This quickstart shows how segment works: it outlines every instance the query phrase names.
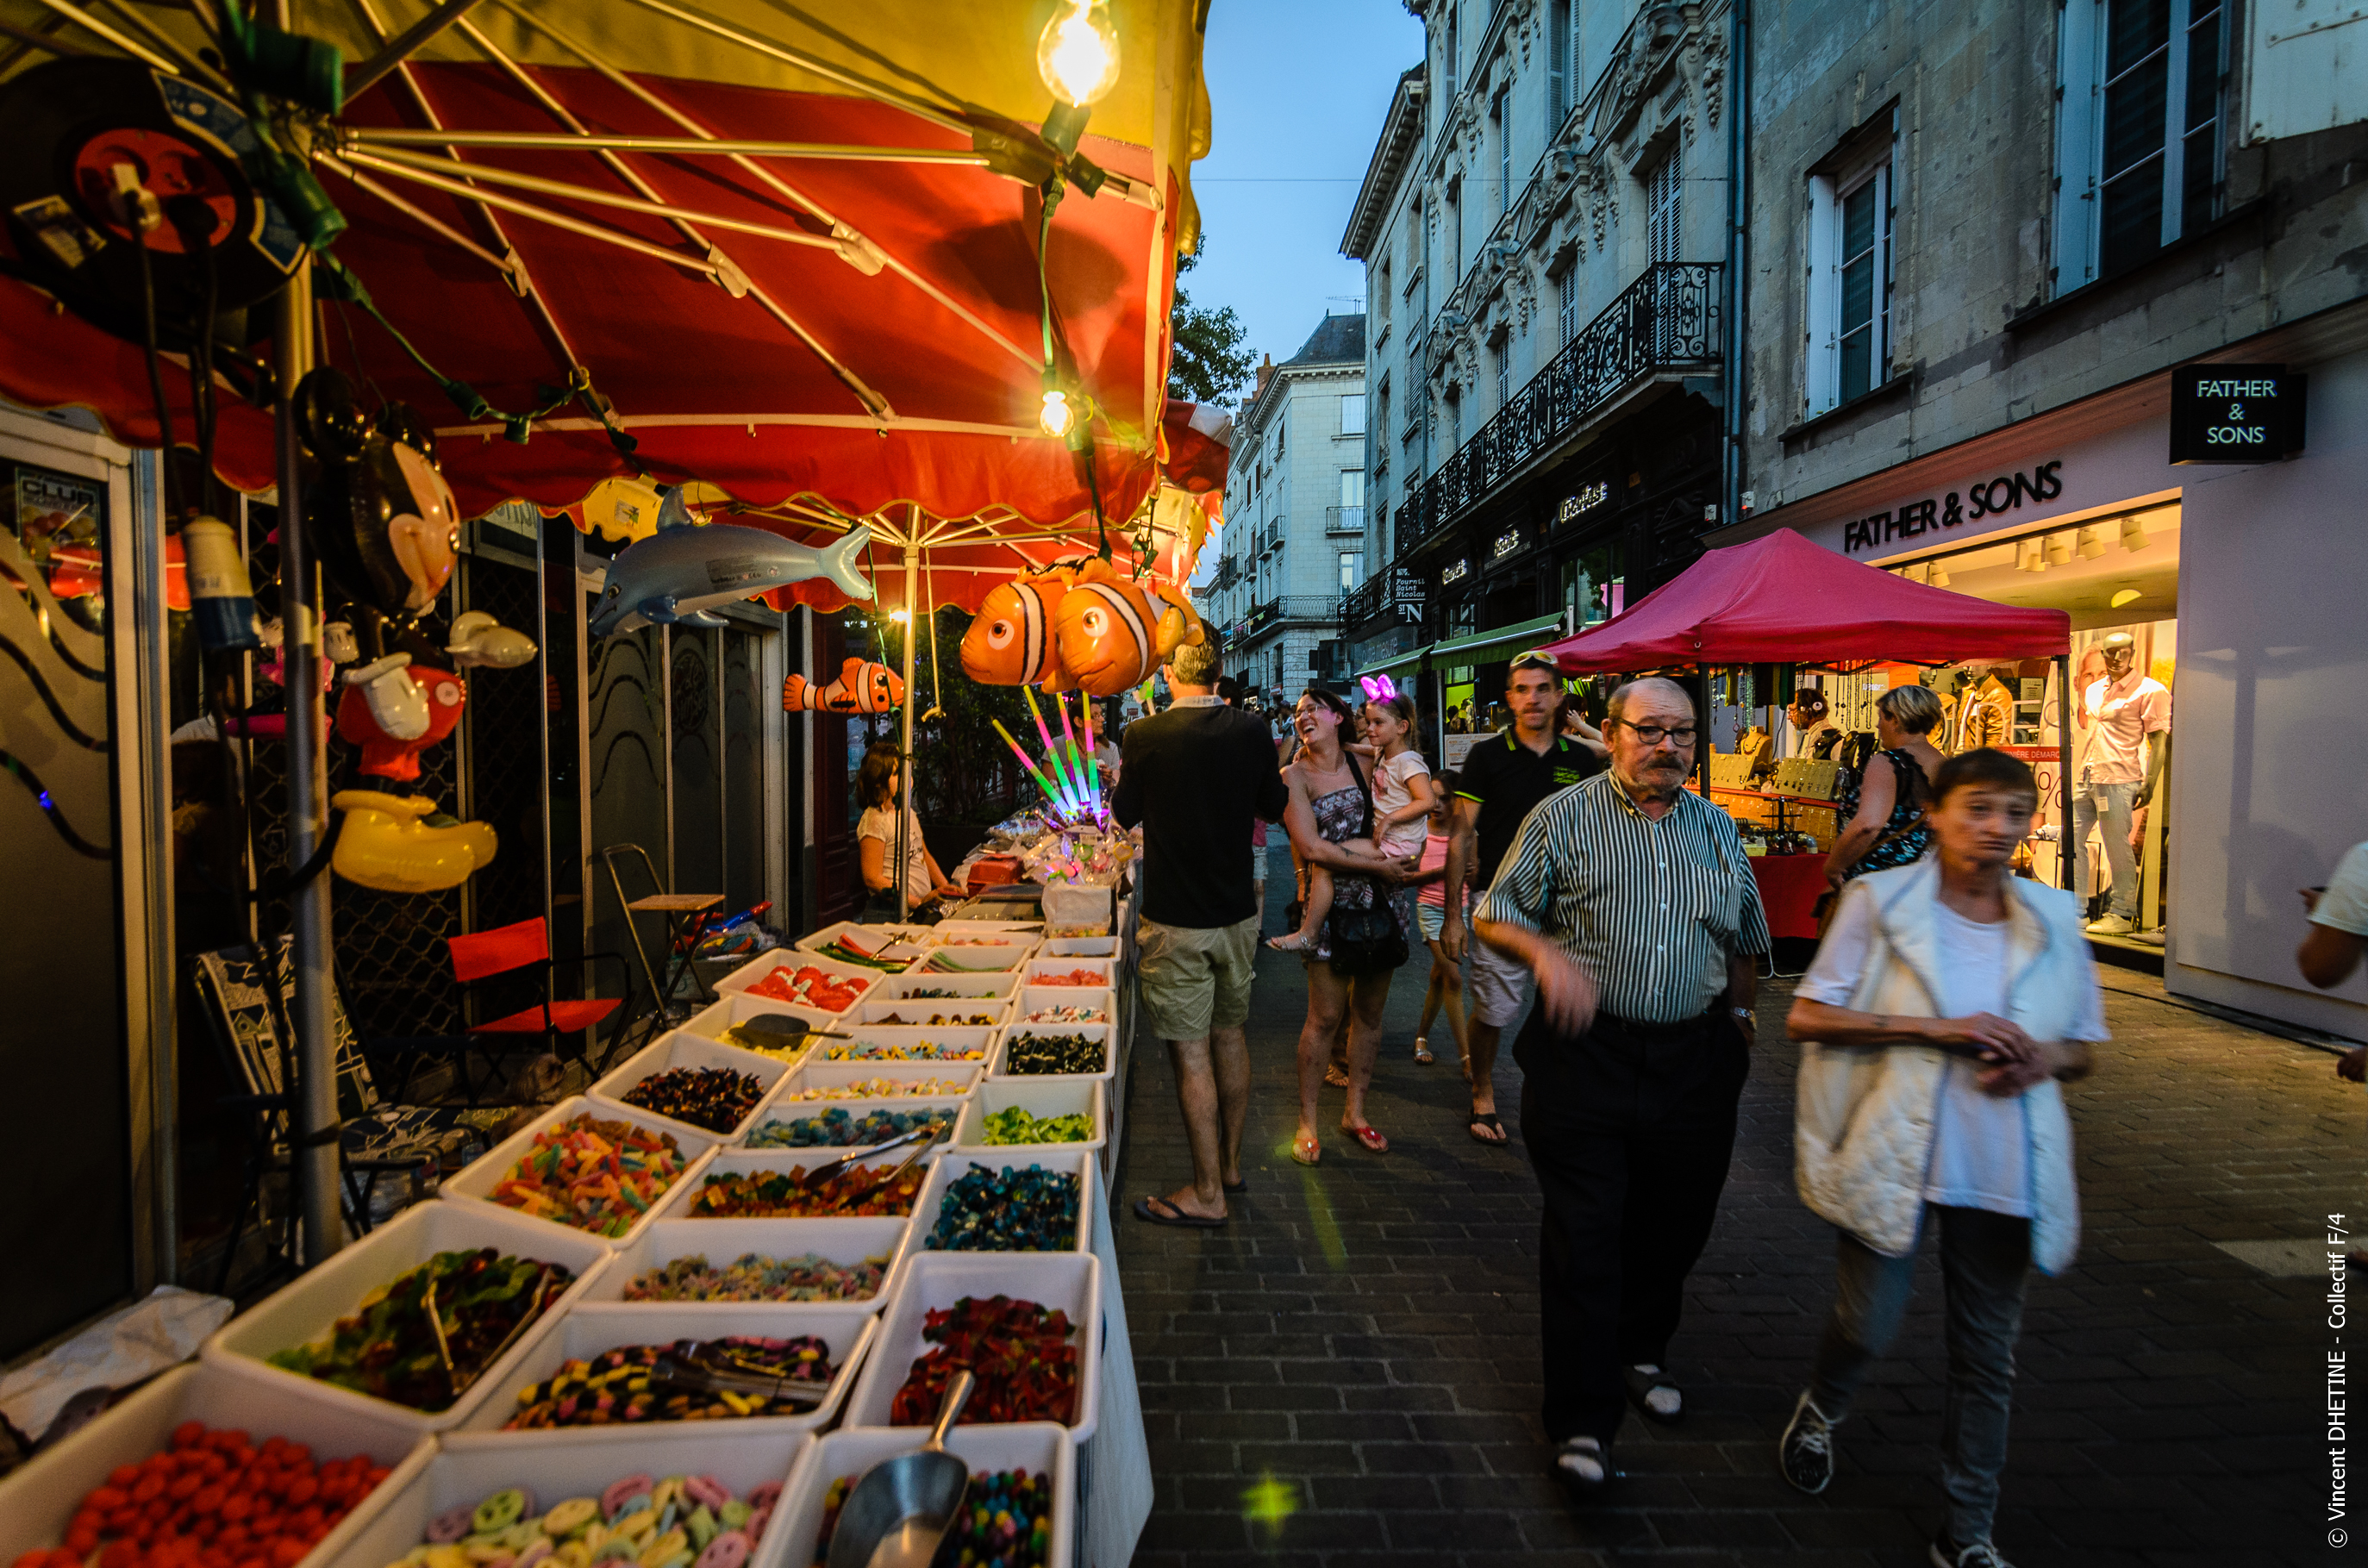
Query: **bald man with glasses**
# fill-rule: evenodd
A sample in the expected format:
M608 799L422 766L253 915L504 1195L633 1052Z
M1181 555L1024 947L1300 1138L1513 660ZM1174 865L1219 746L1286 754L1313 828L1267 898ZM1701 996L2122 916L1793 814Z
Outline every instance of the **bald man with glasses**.
M1483 943L1534 975L1539 1000L1513 1049L1524 1075L1519 1125L1544 1198L1540 1256L1544 1421L1557 1477L1577 1493L1595 1492L1618 1474L1610 1456L1628 1400L1664 1423L1682 1416L1683 1394L1665 1369L1689 1274L1708 1238L1726 1176L1755 1025L1757 960L1770 949L1765 917L1734 820L1685 788L1698 738L1692 701L1674 681L1632 681L1612 694L1604 728L1611 769L1545 800L1527 815L1473 923Z

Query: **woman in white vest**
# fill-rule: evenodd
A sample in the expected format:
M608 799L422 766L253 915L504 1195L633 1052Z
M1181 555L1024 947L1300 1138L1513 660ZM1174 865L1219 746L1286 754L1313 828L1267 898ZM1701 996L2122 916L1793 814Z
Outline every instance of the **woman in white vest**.
M2015 1346L2029 1266L2055 1276L2071 1264L2079 1236L2070 1121L2058 1084L2089 1071L2089 1042L2107 1039L2095 970L2072 894L2008 875L2007 862L2029 833L2038 790L2025 763L1986 748L1948 759L1933 778L1933 851L1916 864L1870 874L1850 884L1787 1018L1791 1038L1804 1042L1796 1108L1796 1178L1804 1203L1839 1228L1837 1298L1804 1391L1779 1449L1783 1474L1800 1490L1821 1493L1833 1475L1832 1435L1868 1370L1895 1337L1910 1294L1917 1247L1928 1230L1940 1235L1951 1370L1941 1433L1948 1517L1930 1550L1937 1568L2008 1568L1989 1539L2006 1454Z

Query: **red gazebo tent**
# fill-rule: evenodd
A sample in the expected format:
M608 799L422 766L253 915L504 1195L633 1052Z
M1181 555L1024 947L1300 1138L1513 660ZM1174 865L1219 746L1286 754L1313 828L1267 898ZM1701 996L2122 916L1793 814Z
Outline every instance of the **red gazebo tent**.
M2005 606L1909 581L1827 551L1788 528L1743 544L1711 551L1687 570L1611 620L1546 647L1567 675L1638 671L1673 665L1842 664L1881 661L1934 664L1988 658L2065 657L2069 648L2069 616L2063 611Z

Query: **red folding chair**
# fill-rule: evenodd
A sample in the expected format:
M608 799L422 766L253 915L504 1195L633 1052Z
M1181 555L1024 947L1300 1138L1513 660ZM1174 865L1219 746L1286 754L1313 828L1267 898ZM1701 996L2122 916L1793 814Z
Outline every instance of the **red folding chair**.
M540 967L541 1002L504 1016L470 1026L471 1037L541 1034L546 1051L556 1055L563 1037L584 1035L581 1056L590 1059L590 1031L625 1004L627 997L553 999L552 983L553 968L544 918L536 917L495 929L448 938L455 978L463 987L529 968ZM632 987L631 971L620 954L605 952L589 955L586 961L611 960L623 969L628 996Z

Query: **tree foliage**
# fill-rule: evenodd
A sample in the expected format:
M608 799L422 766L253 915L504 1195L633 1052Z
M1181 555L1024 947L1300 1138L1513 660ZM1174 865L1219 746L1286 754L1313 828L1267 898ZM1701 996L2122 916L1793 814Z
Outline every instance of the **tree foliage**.
M1246 332L1232 306L1206 307L1192 305L1182 278L1197 265L1201 252L1179 258L1171 317L1172 351L1167 388L1169 397L1204 403L1228 403L1232 393L1248 379L1257 362L1251 350L1242 346Z

